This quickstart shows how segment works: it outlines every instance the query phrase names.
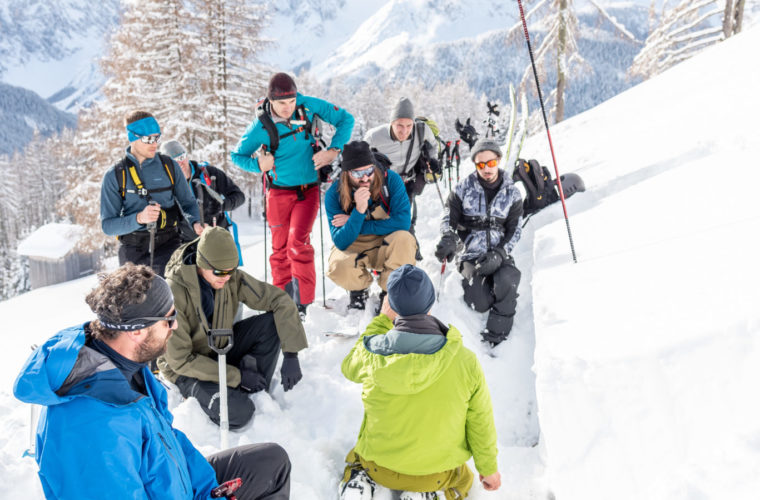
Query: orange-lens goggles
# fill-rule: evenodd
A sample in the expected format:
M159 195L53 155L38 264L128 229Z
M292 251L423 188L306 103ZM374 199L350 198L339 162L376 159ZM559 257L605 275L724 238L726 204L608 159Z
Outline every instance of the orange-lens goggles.
M493 168L498 166L500 160L497 158L493 159L492 159L485 162L479 162L475 163L476 168L480 170L484 169L485 167L489 167Z

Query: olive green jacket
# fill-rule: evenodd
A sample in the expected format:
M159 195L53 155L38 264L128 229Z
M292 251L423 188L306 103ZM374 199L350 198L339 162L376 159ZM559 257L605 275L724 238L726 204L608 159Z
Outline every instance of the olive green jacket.
M497 439L489 391L480 365L474 353L463 346L460 332L450 324L443 342L440 335L410 333L393 330L393 324L387 316L380 314L370 324L342 363L342 372L349 380L363 384L364 417L354 451L363 458L399 473L418 476L431 474L458 468L473 455L476 469L485 477L497 472Z
M169 339L166 352L156 363L164 376L173 382L181 375L206 381L218 382L218 365L208 344L207 332L211 329L232 329L240 301L253 310L272 312L283 352L298 352L308 346L307 339L294 302L284 291L272 285L260 281L240 270L235 270L224 288L215 291L213 322L210 326L202 310L200 288L195 260L198 239L180 247L172 256L166 267L166 277L174 296L178 326ZM236 387L240 384L241 376L238 367L227 364L227 386Z

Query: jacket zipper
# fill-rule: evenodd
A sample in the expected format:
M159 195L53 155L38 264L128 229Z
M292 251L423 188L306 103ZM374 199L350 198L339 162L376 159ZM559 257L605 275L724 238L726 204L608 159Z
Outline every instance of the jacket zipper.
M172 449L164 435L159 430L158 435L163 444L166 449L167 453L171 458L175 465L179 474L184 491L186 495L188 492L188 488L185 476L177 458L175 456L172 451ZM162 422L163 417L161 416L153 405L151 405L151 408L156 415L158 422Z

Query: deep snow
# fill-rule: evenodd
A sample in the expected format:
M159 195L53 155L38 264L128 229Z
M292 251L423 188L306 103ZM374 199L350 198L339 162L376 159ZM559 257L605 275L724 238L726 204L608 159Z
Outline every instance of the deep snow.
M561 172L576 171L584 177L588 191L567 200L578 263L572 263L561 207L555 204L530 220L514 253L523 275L515 329L493 358L486 355L477 338L485 318L464 306L458 274L447 269L440 300L431 313L461 328L466 345L477 352L490 386L497 425L502 489L490 494L475 485L470 499L546 498L550 490L559 499L617 498L656 499L756 498L760 485L760 417L757 406L757 382L760 378L758 290L758 214L752 188L758 184L756 122L760 109L760 66L751 63L760 44L760 29L754 28L551 130ZM300 355L305 379L286 395L278 384L271 395L254 395L257 412L253 425L231 435L231 445L262 441L278 441L289 451L293 464L293 499L333 499L344 456L353 443L361 421L360 387L343 379L338 366L353 341L323 337L322 330L354 330L370 321L369 313L341 316L321 308L321 283L316 305L310 309L306 327L311 347ZM91 277L40 289L0 303L5 328L0 359L0 416L0 475L5 497L42 498L33 460L20 457L28 444L28 407L12 399L11 386L31 344L38 343L63 328L91 318L83 297L96 281ZM218 432L192 400L182 402L172 393L175 422L205 454L218 449ZM421 197L418 233L425 259L421 264L438 287L440 266L432 256L442 209L432 187ZM263 234L261 224L239 216L247 271L263 278ZM551 166L545 134L528 140L523 156L536 157ZM327 281L327 295L338 307L346 305L347 295ZM320 273L319 224L312 235Z

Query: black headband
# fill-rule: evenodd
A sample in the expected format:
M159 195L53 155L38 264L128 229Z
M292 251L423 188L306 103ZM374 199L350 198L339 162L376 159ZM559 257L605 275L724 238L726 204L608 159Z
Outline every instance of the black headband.
M145 300L137 304L128 304L123 306L120 319L98 315L99 322L108 329L122 331L133 331L148 327L167 315L173 306L174 301L172 293L166 281L159 276L155 276L145 294Z

